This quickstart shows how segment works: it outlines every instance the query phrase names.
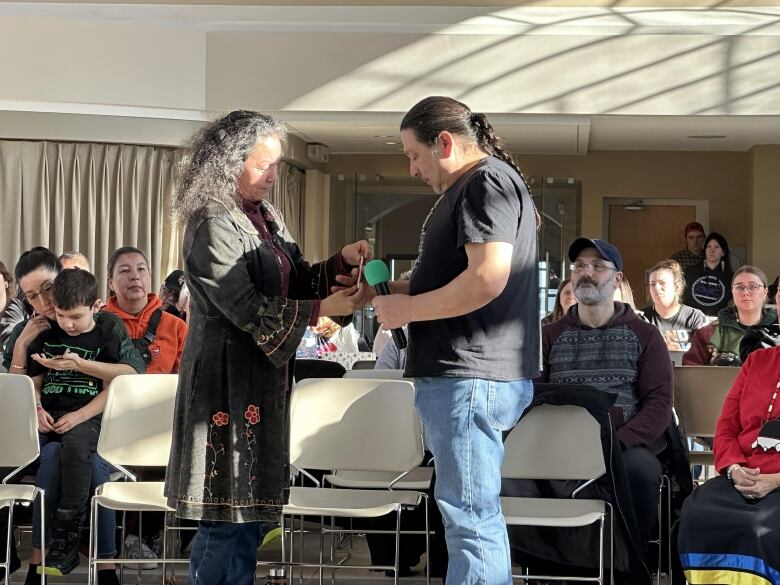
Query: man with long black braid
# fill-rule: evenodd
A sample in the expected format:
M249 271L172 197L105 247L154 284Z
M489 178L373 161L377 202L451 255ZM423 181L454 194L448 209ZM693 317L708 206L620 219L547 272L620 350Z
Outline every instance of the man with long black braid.
M524 180L485 116L450 98L430 96L413 107L401 122L401 138L412 176L419 176L441 195L423 226L418 257L408 283L390 283L393 294L372 299L379 321L391 329L410 324L405 376L415 377L417 407L435 463L437 478L434 495L443 517L449 557L447 582L459 584L508 585L512 581L508 539L500 505L500 471L503 458L502 432L512 428L533 397L532 380L539 372L540 363L536 234L537 214Z

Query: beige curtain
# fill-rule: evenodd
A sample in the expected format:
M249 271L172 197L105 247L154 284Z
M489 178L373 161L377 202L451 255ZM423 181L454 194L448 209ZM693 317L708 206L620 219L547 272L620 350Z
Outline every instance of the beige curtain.
M269 200L281 213L287 226L300 249L304 250L304 201L306 182L305 173L299 169L285 162L281 162L278 171L278 178L272 189Z
M121 245L132 245L141 249L149 256L154 292L169 272L180 265L181 231L171 220L169 201L175 182L180 154L176 149L147 146L81 143L0 141L0 212L2 216L0 235L0 257L11 270L22 251L37 245L47 246L57 254L71 250L82 252L90 261L104 295L107 277L106 266L110 254Z

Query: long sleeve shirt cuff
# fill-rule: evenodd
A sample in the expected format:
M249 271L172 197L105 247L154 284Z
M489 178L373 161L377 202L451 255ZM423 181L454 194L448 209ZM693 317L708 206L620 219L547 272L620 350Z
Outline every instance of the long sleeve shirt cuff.
M314 300L312 306L312 310L311 317L309 321L309 326L314 326L317 324L320 314L320 310L321 300Z

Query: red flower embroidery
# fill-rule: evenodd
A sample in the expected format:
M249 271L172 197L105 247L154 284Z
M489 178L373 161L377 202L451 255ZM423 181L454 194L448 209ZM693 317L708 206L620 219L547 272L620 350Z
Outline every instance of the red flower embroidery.
M214 414L212 418L213 422L218 426L223 426L229 424L229 417L228 413L222 412L221 411Z
M244 415L248 422L253 425L258 423L260 419L260 412L258 407L254 405L249 405Z

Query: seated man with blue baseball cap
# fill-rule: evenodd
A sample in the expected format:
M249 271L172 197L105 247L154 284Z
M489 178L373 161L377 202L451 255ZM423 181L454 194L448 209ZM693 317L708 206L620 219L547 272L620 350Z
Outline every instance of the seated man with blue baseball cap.
M544 327L542 332L543 350L543 372L539 381L563 384L581 384L618 395L610 414L620 445L622 458L631 489L631 496L642 542L646 542L656 521L656 509L662 473L656 454L665 444L663 437L672 417L672 372L670 358L662 335L656 327L640 319L628 304L613 301L614 292L621 284L623 263L618 249L606 240L579 238L572 243L568 251L573 291L578 301L564 317Z

